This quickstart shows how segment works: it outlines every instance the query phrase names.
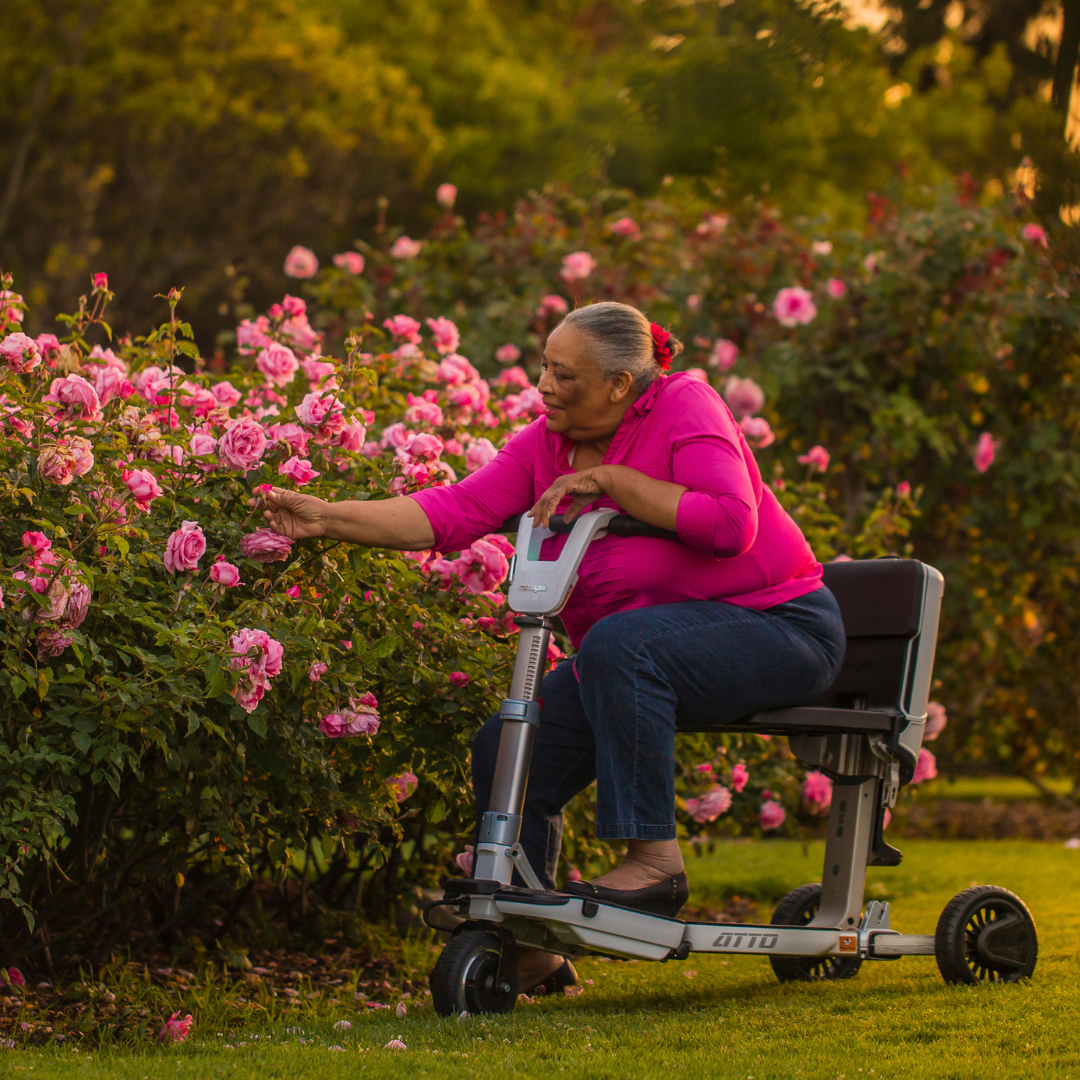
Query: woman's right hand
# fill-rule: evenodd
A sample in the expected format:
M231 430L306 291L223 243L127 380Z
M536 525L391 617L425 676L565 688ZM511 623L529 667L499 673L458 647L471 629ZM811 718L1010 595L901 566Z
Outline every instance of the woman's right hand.
M263 516L268 526L275 532L295 540L324 536L326 532L326 521L329 504L320 498L283 489L271 488L262 492L260 499L249 500L249 506L256 509L260 504L264 506Z

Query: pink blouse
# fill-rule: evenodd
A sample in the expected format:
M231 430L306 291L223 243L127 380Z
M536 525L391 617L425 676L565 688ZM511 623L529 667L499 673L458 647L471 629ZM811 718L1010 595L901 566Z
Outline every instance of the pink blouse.
M798 527L762 480L755 458L730 410L712 387L683 372L659 378L626 412L603 461L633 468L649 476L686 487L677 508L677 540L606 536L592 543L581 566L578 583L561 615L575 649L591 626L611 612L684 601L715 600L761 611L821 588L822 569ZM566 457L575 444L564 435L549 431L542 417L514 436L488 464L454 485L427 489L412 495L430 519L437 549L445 553L463 549L513 516L525 513L559 476L574 472ZM546 540L545 557L556 557L566 540L563 534ZM613 500L602 495L587 509L619 508ZM568 496L560 505L560 511L571 504Z

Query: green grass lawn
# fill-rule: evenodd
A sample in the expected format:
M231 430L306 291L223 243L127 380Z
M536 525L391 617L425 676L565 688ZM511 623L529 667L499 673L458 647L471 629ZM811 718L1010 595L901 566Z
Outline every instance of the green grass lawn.
M929 934L950 896L973 883L1003 885L1025 898L1039 926L1041 953L1034 979L1022 986L946 987L931 957L865 965L855 980L834 985L778 984L765 960L700 956L666 964L583 961L578 971L590 983L577 999L540 1000L503 1017L443 1020L427 1005L411 1008L402 1021L388 1011L359 1015L343 1002L317 1019L237 1032L215 1030L211 1016L199 1014L189 1042L163 1049L86 1051L86 1047L0 1051L0 1074L32 1080L61 1079L173 1080L386 1077L458 1077L480 1080L528 1077L640 1078L829 1078L1073 1077L1080 1080L1080 853L1055 842L908 842L900 869L871 871L868 896L891 900L893 929ZM689 864L695 903L708 904L736 894L760 901L763 915L790 888L819 878L822 845L780 841L725 844ZM418 939L410 945L417 962L429 963L429 944ZM382 1048L395 1037L408 1045L405 1051ZM349 1018L349 1031L334 1031L334 1020Z

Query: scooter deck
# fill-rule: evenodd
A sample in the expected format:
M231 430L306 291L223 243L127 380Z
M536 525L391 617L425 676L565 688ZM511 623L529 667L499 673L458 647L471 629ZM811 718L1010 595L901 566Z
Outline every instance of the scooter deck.
M721 924L682 921L591 899L557 893L528 893L523 890L500 890L482 901L489 914L473 909L471 917L491 917L493 907L497 919L522 942L536 937L527 930L539 923L552 938L576 951L582 949L659 961L685 957L691 952L771 956L895 958L904 955L934 955L934 935L902 935L885 928L863 926L857 929L817 926L780 926L753 924Z

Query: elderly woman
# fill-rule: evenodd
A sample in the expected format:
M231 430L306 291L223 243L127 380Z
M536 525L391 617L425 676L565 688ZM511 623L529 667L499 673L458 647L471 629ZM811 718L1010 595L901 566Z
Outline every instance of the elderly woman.
M539 385L547 412L510 440L488 465L456 484L385 501L332 503L276 489L268 497L267 522L293 538L322 536L375 546L456 551L526 510L543 525L558 511L570 517L587 508L613 508L678 535L678 541L607 536L592 543L561 619L577 653L546 676L520 840L532 864L554 888L565 803L597 780L596 836L627 841L627 856L613 871L589 883L570 883L567 890L674 917L688 896L675 822L674 741L678 727L717 727L759 710L806 703L829 687L843 659L845 640L840 614L809 545L762 478L740 427L713 388L687 374L663 374L678 343L631 306L598 302L571 312L547 340ZM473 745L473 776L479 821L490 797L500 724L495 717L480 730ZM570 965L533 949L519 952L519 986L562 985L575 979ZM565 538L549 540L554 557Z

